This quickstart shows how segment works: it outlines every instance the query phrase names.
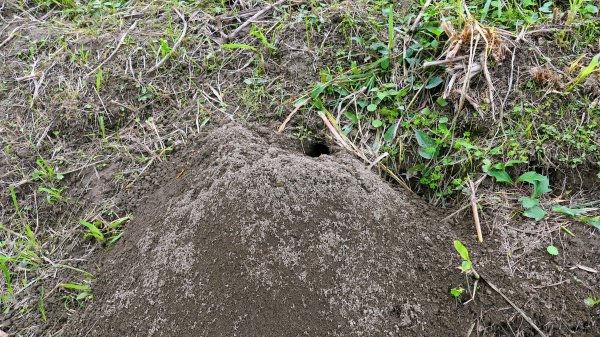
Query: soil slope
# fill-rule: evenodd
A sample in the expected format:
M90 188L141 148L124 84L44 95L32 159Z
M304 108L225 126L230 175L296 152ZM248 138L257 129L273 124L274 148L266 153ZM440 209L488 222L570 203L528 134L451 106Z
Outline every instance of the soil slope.
M242 127L229 124L212 132L199 142L203 146L187 154L187 162L174 163L173 171L180 177L166 182L139 210L121 242L108 253L94 288L96 301L64 329L68 335L109 336L312 336L411 335L448 336L460 314L454 313L456 303L448 297L449 277L463 279L450 265L452 232L435 218L435 211L414 197L393 189L349 155L340 153L312 158L293 148L273 144Z

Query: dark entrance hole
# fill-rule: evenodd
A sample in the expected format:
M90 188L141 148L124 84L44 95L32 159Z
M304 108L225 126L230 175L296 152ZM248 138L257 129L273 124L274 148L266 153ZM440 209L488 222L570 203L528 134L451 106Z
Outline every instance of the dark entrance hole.
M328 155L331 153L330 149L325 143L319 142L313 142L308 145L308 146L305 151L306 154L311 157L318 157L324 154L324 155Z

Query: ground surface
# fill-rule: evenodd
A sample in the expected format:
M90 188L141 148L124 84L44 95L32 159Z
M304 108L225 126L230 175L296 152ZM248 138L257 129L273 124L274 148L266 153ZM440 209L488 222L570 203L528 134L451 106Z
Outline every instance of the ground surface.
M484 285L468 310L458 310L462 305L448 297L448 289L465 281L455 268L459 263L450 243L455 237L469 237L471 233L441 221L441 215L415 196L393 188L365 168L361 162L342 152L315 158L305 155L293 140L282 137L262 138L242 127L230 123L205 135L177 157L157 178L161 187L144 193L146 198L119 244L104 257L95 286L96 301L64 328L64 335L117 336L189 335L220 336L372 335L463 336L476 321L482 333L501 335L510 333L509 319L517 313L497 294ZM526 310L549 335L566 334L595 335L598 322L579 299L595 286L595 278L584 271L567 269L574 263L599 268L599 251L587 248L594 240L582 238L566 242L570 247L564 261L551 260L536 252L536 242L525 242L526 248L511 248L535 262L527 266L498 255L502 243L511 243L510 229L498 228L499 238L481 248L473 244L472 254L480 272ZM531 329L517 317L514 328L531 333Z
M127 335L286 335L338 335L527 336L536 334L526 316L548 336L595 336L599 329L600 299L598 235L600 228L600 22L597 1L560 1L278 1L273 7L264 1L141 1L0 0L0 331L16 336ZM475 269L481 276L473 301L474 274L462 272L453 240L461 240L468 248ZM484 242L476 242L472 203L479 214Z

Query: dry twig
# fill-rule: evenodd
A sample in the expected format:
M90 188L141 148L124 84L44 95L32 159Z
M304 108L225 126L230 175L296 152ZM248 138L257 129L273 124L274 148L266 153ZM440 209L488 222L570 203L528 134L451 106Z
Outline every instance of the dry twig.
M521 315L542 337L546 337L546 334L535 324L531 318L527 316L523 310L518 307L503 293L493 284L487 279L482 276L482 278L485 282L487 284L495 291Z
M262 16L267 12L272 9L288 1L289 0L280 0L272 4L268 5L259 11L234 30L233 32L228 35L227 34L226 40L231 40L250 24Z
M298 104L286 118L278 129L277 131L278 133L282 133L285 129L287 125L300 108L306 104L307 100L304 101L300 103L302 104Z
M483 240L480 222L479 218L477 202L476 195L476 185L471 181L469 181L469 186L471 190L470 202L473 216L473 220L476 228L477 237L479 242L483 242Z
M156 64L149 70L145 73L148 75L160 68L173 53L179 46L182 42L187 32L188 26L188 24L185 18L185 17L177 8L173 7L174 10L180 18L184 25L183 30L179 38L168 53Z
M138 21L135 21L125 33L123 34L114 50L113 51L107 58L91 71L87 73L84 77L85 78L86 78L97 72L98 70L114 57L119 49L123 43L126 37L132 29L133 30L137 25Z

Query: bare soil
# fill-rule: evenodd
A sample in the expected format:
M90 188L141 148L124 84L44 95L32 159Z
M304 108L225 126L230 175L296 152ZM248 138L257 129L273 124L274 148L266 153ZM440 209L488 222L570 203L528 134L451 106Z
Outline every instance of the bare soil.
M456 268L460 262L452 247L452 239L473 236L467 219L454 225L440 221L443 215L417 197L392 187L347 153L332 149L332 155L306 156L294 140L262 131L258 133L232 123L204 135L188 149L178 154L146 188L161 186L142 200L122 240L102 258L94 288L95 302L72 318L64 328L64 335L75 336L382 336L464 336L471 330L483 335L502 336L521 330L522 335L534 335L534 331L497 293L481 282L474 301L464 305L450 296L449 289L470 283ZM476 268L517 304L549 335L597 336L598 312L591 313L582 301L590 287L596 287L596 277L585 271L568 267L577 264L599 269L600 261L597 249L585 234L571 239L562 258L552 259L521 235L522 246L513 249L515 255L528 256L526 266L502 254L504 245L516 238L499 235L482 245L468 242Z

